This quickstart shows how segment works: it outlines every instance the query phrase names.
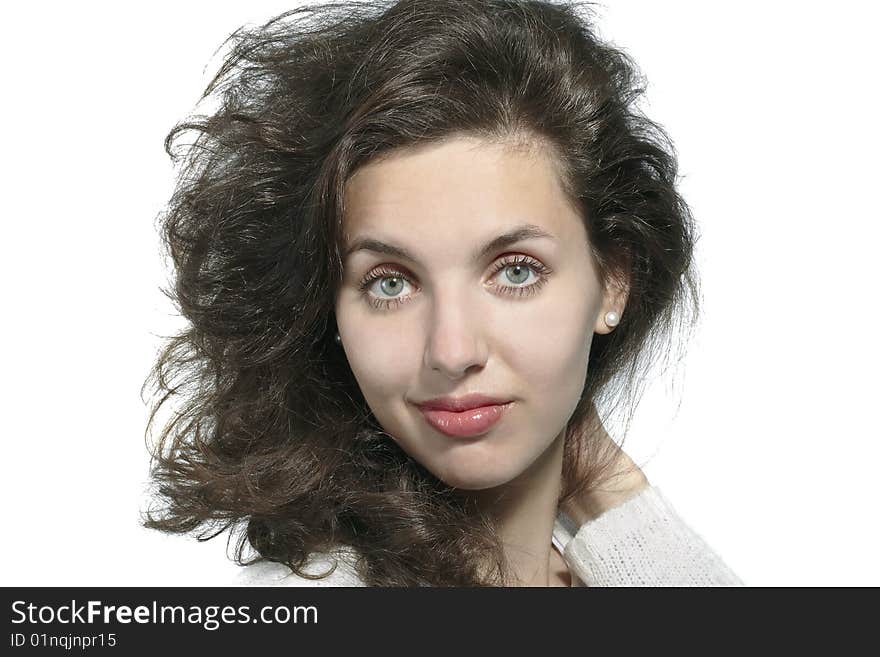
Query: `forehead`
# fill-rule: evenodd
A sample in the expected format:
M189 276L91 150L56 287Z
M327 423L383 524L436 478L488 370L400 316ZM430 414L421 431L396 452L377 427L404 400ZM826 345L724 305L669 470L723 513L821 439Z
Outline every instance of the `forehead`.
M469 137L457 137L442 142L395 151L358 169L345 185L344 204L344 233L347 242L365 232L377 230L425 230L432 227L442 232L481 233L486 229L525 223L536 225L562 236L572 228L569 223L578 219L565 194L554 161L546 150L538 147L526 148L490 143Z

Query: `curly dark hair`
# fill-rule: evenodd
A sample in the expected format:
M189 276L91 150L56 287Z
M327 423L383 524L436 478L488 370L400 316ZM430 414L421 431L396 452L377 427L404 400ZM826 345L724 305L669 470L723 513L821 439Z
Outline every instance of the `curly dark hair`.
M492 520L406 454L376 421L335 341L334 294L342 280L341 215L344 184L360 166L391 150L467 134L496 143L540 141L553 147L566 192L580 209L603 283L618 277L629 284L627 303L616 331L594 337L582 397L566 428L562 502L597 485L607 464L590 438L600 421L597 409L640 389L640 376L666 352L675 328L696 317L699 297L692 258L696 232L687 206L676 190L677 166L674 148L663 129L635 107L645 82L627 54L598 40L585 4L510 0L401 0L397 2L338 2L300 7L257 27L242 28L228 38L229 53L201 98L215 108L176 125L166 139L165 149L180 168L179 181L161 221L162 242L174 265L174 283L166 290L187 322L185 330L167 340L144 385L156 389L147 433L167 401L177 408L150 447L155 506L141 520L146 527L209 539L231 528L239 537L235 561L244 564L247 544L256 552L250 559L282 562L301 575L312 553L349 545L360 555L356 571L371 586L496 585L508 583L508 563Z

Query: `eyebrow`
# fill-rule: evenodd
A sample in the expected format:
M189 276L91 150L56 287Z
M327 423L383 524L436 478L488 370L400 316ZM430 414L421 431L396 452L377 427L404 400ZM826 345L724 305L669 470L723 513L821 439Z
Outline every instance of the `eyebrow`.
M492 252L502 249L515 243L531 239L545 238L557 241L555 236L536 225L530 224L522 224L510 230L491 239L476 251L473 256L474 261L479 261ZM346 251L345 258L357 251L367 251L394 256L416 262L416 258L406 249L371 238L361 238L352 243Z

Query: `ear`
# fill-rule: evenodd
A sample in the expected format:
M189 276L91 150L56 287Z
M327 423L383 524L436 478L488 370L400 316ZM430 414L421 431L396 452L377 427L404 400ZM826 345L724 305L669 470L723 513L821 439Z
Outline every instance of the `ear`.
M607 334L614 330L614 326L609 326L606 322L606 313L611 312L616 313L618 318L622 318L627 301L629 292L629 281L621 276L613 276L608 281L605 286L602 297L602 301L598 315L595 320L594 332L600 334Z

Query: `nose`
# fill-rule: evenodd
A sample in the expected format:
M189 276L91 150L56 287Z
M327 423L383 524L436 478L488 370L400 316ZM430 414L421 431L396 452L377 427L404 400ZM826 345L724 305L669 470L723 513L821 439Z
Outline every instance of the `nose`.
M482 330L482 319L484 315L477 306L478 301L460 290L452 293L440 293L435 297L429 321L428 336L424 357L424 366L432 371L438 371L451 379L463 378L471 368L485 366L488 353Z

